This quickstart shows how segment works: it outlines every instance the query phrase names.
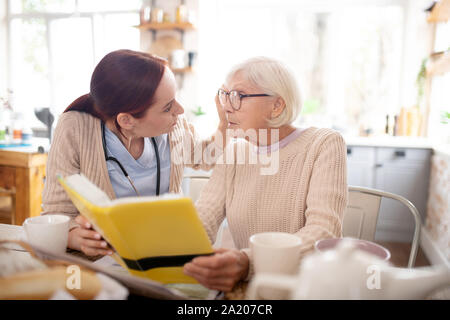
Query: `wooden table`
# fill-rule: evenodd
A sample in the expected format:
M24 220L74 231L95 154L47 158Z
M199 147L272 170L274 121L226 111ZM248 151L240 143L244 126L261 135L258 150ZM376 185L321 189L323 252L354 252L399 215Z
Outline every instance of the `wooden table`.
M44 184L46 161L47 163L47 154L27 151L13 151L0 149L0 189L5 189L11 191L15 191L15 206L13 206L13 211L11 215L11 223L17 225L22 225L25 219L32 216L38 216L41 212L42 195Z

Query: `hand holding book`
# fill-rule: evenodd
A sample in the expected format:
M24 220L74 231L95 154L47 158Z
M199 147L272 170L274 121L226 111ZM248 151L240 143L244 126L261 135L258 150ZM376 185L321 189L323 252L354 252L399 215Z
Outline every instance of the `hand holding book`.
M80 215L75 218L75 222L77 222L80 226L71 230L69 233L68 247L82 252L87 256L108 255L112 255L114 250L102 237L100 234L92 229L92 226L86 218Z

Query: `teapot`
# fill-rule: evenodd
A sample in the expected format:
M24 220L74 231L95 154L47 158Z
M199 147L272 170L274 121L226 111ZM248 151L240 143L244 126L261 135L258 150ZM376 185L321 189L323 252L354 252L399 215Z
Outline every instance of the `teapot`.
M298 274L292 275L271 274L267 273L257 274L249 284L247 292L247 299L259 299L258 293L261 288L282 289L287 290L291 299L299 300L312 299L423 299L433 291L441 287L450 285L450 267L446 265L409 269L394 267L386 261L374 255L363 251L357 248L353 242L343 240L334 250L312 253L304 258L301 263Z

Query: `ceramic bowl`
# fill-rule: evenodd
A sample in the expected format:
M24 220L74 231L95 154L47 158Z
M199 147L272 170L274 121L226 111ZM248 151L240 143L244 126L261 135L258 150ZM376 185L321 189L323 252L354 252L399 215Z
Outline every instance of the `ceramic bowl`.
M357 248L370 254L372 254L383 260L388 261L391 256L390 251L382 246L370 241L352 238L331 238L319 240L315 243L315 247L316 251L322 252L327 250L334 249L338 244L344 240L350 241L354 243Z

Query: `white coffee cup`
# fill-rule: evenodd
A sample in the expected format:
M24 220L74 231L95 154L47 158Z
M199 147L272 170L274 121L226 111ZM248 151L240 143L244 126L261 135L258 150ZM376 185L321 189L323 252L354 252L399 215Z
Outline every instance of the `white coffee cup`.
M254 267L255 274L270 273L292 275L298 272L300 257L300 247L302 243L300 238L292 234L281 232L267 232L256 234L250 237L250 246ZM285 297L285 293L279 290L267 289L262 289L260 292L261 297L265 299L281 299Z
M47 215L28 218L24 221L23 225L28 241L30 244L49 252L57 254L61 254L66 252L68 241L69 225L70 219L68 216L55 214L51 214Z

